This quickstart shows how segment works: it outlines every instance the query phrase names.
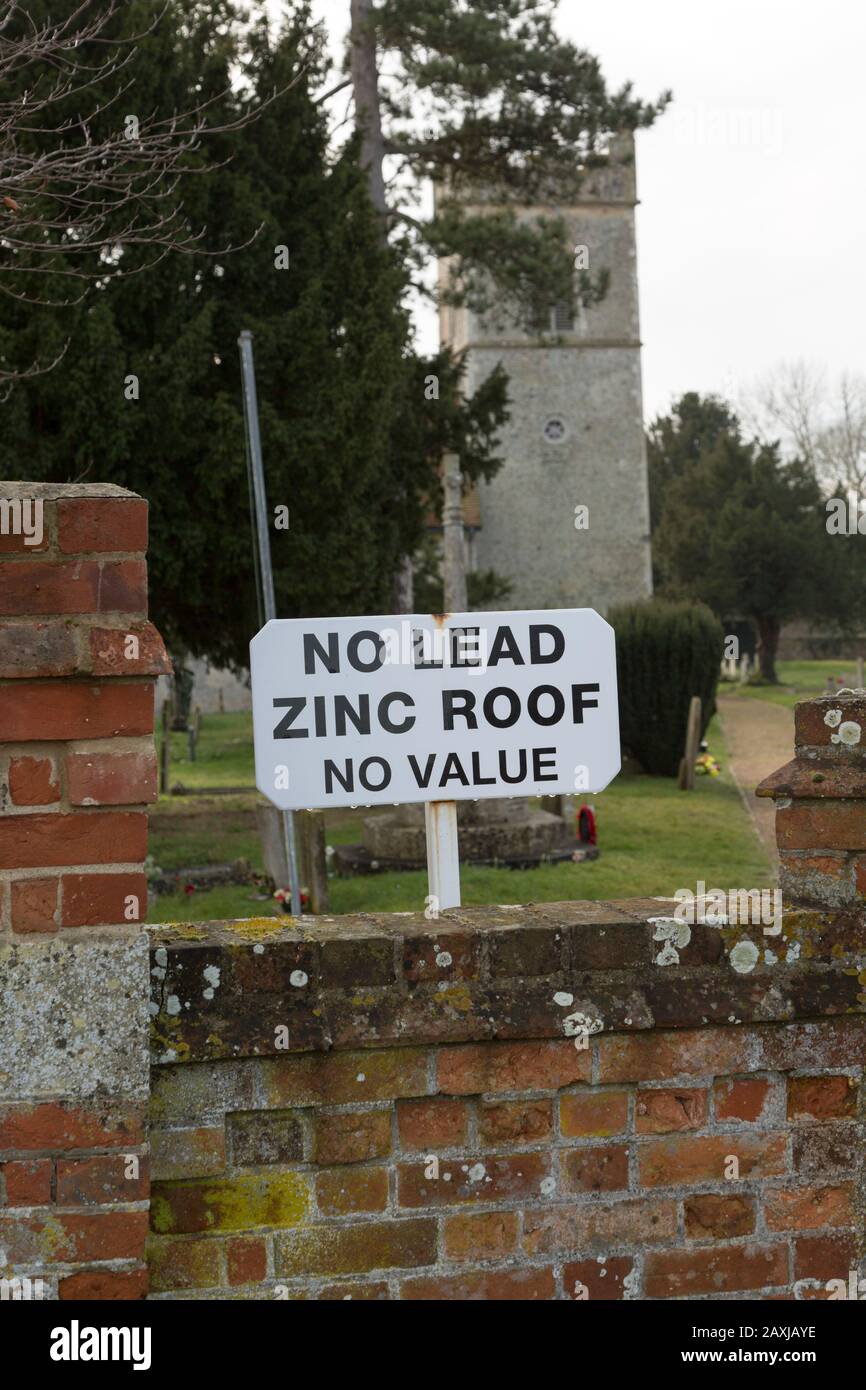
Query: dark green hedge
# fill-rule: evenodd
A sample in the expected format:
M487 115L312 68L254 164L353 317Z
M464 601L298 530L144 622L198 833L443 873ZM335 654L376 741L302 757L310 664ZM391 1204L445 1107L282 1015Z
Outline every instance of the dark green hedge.
M715 709L715 693L724 646L724 633L721 623L704 604L651 599L615 607L606 615L616 634L621 739L624 751L635 757L647 773L676 777L683 752L690 698L697 694L702 700L702 736Z

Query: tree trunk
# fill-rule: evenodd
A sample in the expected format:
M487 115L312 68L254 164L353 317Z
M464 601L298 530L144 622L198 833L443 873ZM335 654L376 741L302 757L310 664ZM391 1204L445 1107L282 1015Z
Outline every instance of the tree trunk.
M384 217L387 211L383 170L384 148L379 97L376 40L374 28L369 21L373 7L373 0L351 0L351 57L350 66L355 106L355 120L361 135L360 166L366 171L371 201L383 218L382 236L385 237Z
M360 166L366 173L370 198L381 219L381 237L384 244L387 237L387 208L383 169L384 151L378 79L376 35L371 20L374 0L351 0L350 68L355 108L356 125L361 134ZM409 613L413 611L413 569L411 557L405 555L393 577L392 586L394 613Z
M760 666L761 677L771 683L778 683L775 663L781 623L777 618L764 615L759 615L756 619L759 637L757 654Z

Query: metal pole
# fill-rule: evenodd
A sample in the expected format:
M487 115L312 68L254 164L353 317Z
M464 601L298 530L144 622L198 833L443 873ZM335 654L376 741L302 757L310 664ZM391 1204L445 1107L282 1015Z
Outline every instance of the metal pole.
M252 332L242 329L238 339L242 374L244 407L252 481L261 583L265 622L276 618L276 609L268 521L267 503L260 436L252 341ZM292 914L299 919L302 914L301 899L293 816L290 811L281 811L287 862L289 870Z
M429 893L438 900L438 909L460 906L461 898L460 886L457 806L455 801L438 801L425 804L425 819ZM464 528L462 502L462 482L458 455L451 453L443 457L443 558L444 604L446 612L464 612L467 607L464 549Z
M457 818L457 805L455 801L434 801L425 804L425 821L429 892L436 900L435 906L440 910L461 906Z

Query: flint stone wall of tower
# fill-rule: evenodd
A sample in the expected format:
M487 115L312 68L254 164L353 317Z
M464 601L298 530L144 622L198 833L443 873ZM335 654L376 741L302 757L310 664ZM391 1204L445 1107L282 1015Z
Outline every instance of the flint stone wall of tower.
M509 579L513 587L506 606L516 608L591 606L603 613L612 605L651 593L648 486L643 420L634 208L636 203L633 139L617 141L609 167L587 174L577 205L563 206L553 202L517 213L522 218L563 216L575 247L587 246L592 278L606 266L611 274L608 291L601 303L577 313L572 331L534 338L510 326L485 321L466 309L442 308L440 322L442 338L458 350L469 347L466 389L471 393L501 360L510 378L511 419L501 433L503 466L491 482L480 486L481 527L475 548L478 569L492 568ZM545 437L545 425L559 419L565 425L565 437L555 442ZM575 529L575 507L589 508L589 529ZM448 265L443 263L439 276L448 277Z

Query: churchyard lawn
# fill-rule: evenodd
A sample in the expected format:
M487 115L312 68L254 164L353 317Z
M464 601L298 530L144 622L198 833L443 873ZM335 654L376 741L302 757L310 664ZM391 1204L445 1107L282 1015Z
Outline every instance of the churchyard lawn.
M778 662L779 685L774 685L753 681L743 686L735 682L721 682L718 688L720 694L759 699L782 705L792 710L798 701L818 696L826 690L828 681L832 678L838 687L856 685L856 663L850 659Z
M621 774L605 792L587 799L596 809L601 855L596 862L556 864L521 871L464 865L461 876L464 904L665 896L694 885L695 876L720 889L771 887L770 865L731 777L718 719L709 729L709 751L723 764L721 777L698 776L694 793L679 792L674 779ZM185 735L173 734L170 784L199 789L196 795L162 797L152 813L149 854L162 871L246 858L255 871L262 867L256 824L250 715L209 715L203 718L197 762L189 763ZM154 923L282 914L276 903L261 896L253 883L151 896L148 920ZM422 910L428 889L425 872L388 873L330 880L331 912ZM332 845L359 841L362 818L371 811L326 812L327 842ZM249 792L214 796L214 786L246 786Z

